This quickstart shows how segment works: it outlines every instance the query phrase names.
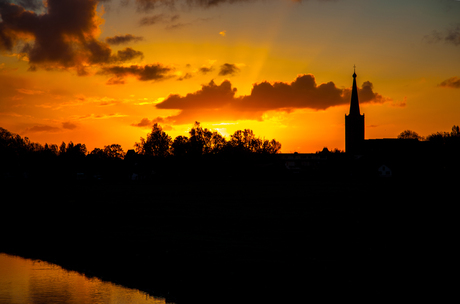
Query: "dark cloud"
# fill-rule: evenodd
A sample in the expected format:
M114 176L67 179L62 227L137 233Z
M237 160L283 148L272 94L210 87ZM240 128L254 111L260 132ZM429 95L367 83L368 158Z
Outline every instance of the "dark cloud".
M379 94L374 92L373 84L369 81L365 81L362 85L362 86L359 90L359 99L360 103L365 103L369 102L376 103L383 103L387 101L392 101L388 98L385 98L385 97ZM351 99L351 89L346 89L344 90L343 91L343 96L346 101L352 100Z
M212 81L208 85L203 85L201 90L184 96L176 95L170 95L163 101L155 106L159 109L176 109L183 111L177 115L165 118L167 123L189 123L200 119L204 121L247 119L261 120L264 112L271 111L281 111L288 112L298 109L305 109L324 110L330 107L349 104L351 96L351 88L342 89L337 87L333 82L324 83L318 85L313 75L299 75L292 83L280 82L261 82L254 85L250 95L235 97L237 89L232 87L230 81L225 80L219 86ZM372 82L366 81L359 90L360 103L381 103L390 100L375 92L374 93Z
M180 81L189 79L193 77L194 76L190 73L186 73L185 75L178 78L177 80Z
M152 65L138 66L140 65L122 66L112 66L102 67L98 73L106 75L112 75L116 78L110 78L108 84L120 84L124 83L124 79L129 76L132 76L136 78L141 81L151 81L149 80L157 81L166 79L172 77L170 74L174 69L167 67L160 64L150 64Z
M89 59L90 63L95 64L108 64L112 63L128 61L133 59L139 57L143 58L143 53L135 50L129 47L128 47L123 50L119 50L116 55L112 55L112 51L109 46L105 43L95 40L91 40L87 45L87 47L90 51Z
M43 8L43 1L41 0L17 0L12 2L23 7L28 10L38 10L42 8Z
M117 53L117 56L115 56L115 60L118 61L122 61L122 62L131 60L137 57L139 57L143 58L143 53L139 51L137 51L133 49L128 47L123 50L119 50Z
M146 17L142 18L139 22L139 25L144 26L152 25L160 23L169 23L174 22L178 20L180 16L178 14L174 15L159 14L154 16Z
M151 128L153 126L153 122L151 121L147 118L143 118L139 123L135 123L131 124L131 126L147 128Z
M221 65L219 73L220 76L234 75L241 70L234 64L224 63L226 64Z
M451 28L447 30L444 39L446 42L451 43L457 46L458 45L460 45L460 24L455 25L457 26Z
M249 2L254 2L257 0L134 0L136 7L138 12L143 13L151 11L157 8L162 6L167 7L174 9L180 4L184 4L190 8L195 7L207 8L216 7L220 5L227 4L231 4ZM128 5L132 0L122 0L122 5ZM339 0L316 0L322 2L333 2ZM309 0L291 0L294 2L304 2Z
M157 108L162 109L209 109L217 109L232 103L235 99L234 95L238 89L231 87L231 84L227 79L219 85L217 85L212 81L208 84L202 86L202 89L194 93L190 93L183 97L176 94L170 95L162 102L156 105Z
M107 37L105 40L106 43L113 45L127 44L128 43L142 41L143 39L143 37L139 36L134 36L130 34L125 34L127 35L119 36L117 35L113 37Z
M166 123L166 120L165 119L161 117L158 117L151 120L150 120L147 118L143 118L139 123L135 123L131 124L131 126L145 128L150 129L156 123L158 123L162 125L162 129L165 131L169 131L174 130L172 126L164 124Z
M207 8L211 7L216 6L227 3L233 4L234 3L249 2L253 2L253 0L188 0L186 1L189 5L194 6L199 6Z
M87 50L89 50L88 58L90 63L94 64L98 64L105 63L112 61L111 56L112 51L110 47L105 43L93 39L85 44Z
M174 3L174 0L169 1L167 0L135 0L137 7L138 11L141 12L146 12L152 10L159 5L162 5L170 3Z
M452 44L456 46L460 45L460 24L457 24L445 30L444 32L434 31L430 34L424 36L424 41L428 42L429 43L435 43L443 41Z
M47 69L62 69L75 68L79 75L87 75L86 66L108 64L115 62L129 60L135 57L141 56L141 53L128 48L113 55L110 47L107 43L99 41L96 38L99 33L99 26L102 22L95 11L100 0L48 0L45 13L40 15L32 11L26 10L23 6L5 2L0 0L0 13L1 17L0 28L0 50L19 54L28 57L31 71L39 67ZM30 1L17 1L23 4Z
M126 79L120 76L113 76L115 77L111 77L106 83L108 85L122 85L126 83Z
M159 7L164 6L172 8L176 7L178 3L185 4L189 7L199 7L208 8L221 5L222 4L229 3L229 4L245 2L251 2L255 0L186 0L182 1L176 0L134 0L135 4L137 8L138 12L147 12ZM130 0L122 0L126 4L130 3Z
M174 23L176 24L171 24L165 27L166 30L175 30L188 26L189 26L193 23Z
M245 102L243 106L249 109L254 109L261 108L264 110L294 108L301 108L324 109L334 105L345 103L342 97L343 90L336 87L334 83L330 82L317 85L313 75L301 75L293 83L277 82L273 83L265 82L255 84L250 95L245 97Z
M443 36L440 32L436 31L433 31L431 34L427 35L424 36L423 39L425 42L432 44L432 43L436 43L443 40Z
M74 124L70 122L64 122L63 121L62 126L64 129L72 130L77 128L78 127Z
M445 80L438 85L438 86L442 87L451 88L460 88L460 78L458 77L452 77L450 78Z
M139 25L144 26L156 24L165 20L165 15L163 14L158 14L160 15L149 16L151 17L146 17L142 18L139 22Z
M214 70L214 67L212 66L210 67L201 67L199 70L200 73L205 74L206 74Z
M51 132L52 133L61 131L61 129L56 127L45 125L38 125L27 129L26 132L31 133L47 132Z

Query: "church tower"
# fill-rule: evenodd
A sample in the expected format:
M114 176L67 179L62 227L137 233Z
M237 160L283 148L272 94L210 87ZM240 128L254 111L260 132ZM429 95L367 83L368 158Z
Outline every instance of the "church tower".
M363 152L364 138L365 129L364 118L364 113L362 116L360 113L358 95L358 91L356 81L357 76L354 70L353 79L353 83L352 92L349 115L345 115L345 152L352 154L360 154Z

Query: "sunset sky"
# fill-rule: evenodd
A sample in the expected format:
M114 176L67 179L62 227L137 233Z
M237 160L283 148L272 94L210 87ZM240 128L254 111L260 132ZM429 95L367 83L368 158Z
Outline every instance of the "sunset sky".
M282 152L314 152L324 148L344 150L344 116L348 114L354 64L356 69L361 111L365 115L366 139L395 137L407 128L423 136L439 131L450 131L452 125L460 125L460 1L456 0L179 0L0 0L0 127L39 143L59 144L63 142L86 143L88 150L116 143L126 151L150 131L153 123L158 122L170 136L186 135L195 121L228 137L236 130L252 129L256 135L282 142Z

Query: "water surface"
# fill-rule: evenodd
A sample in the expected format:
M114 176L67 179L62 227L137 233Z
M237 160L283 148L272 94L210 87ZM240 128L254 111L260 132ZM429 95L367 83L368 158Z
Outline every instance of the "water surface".
M166 303L164 298L153 297L144 292L135 289L131 289L95 278L89 278L74 271L68 271L59 266L38 260L31 260L0 253L0 303L16 304L29 303L62 303L77 304L81 303L90 304L125 304L129 303L150 304L161 304Z

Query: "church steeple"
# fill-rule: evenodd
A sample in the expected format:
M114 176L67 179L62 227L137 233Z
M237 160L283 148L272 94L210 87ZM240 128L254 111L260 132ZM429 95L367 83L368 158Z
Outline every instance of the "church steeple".
M357 76L355 70L355 66L354 68L354 72L352 76L353 78L352 94L351 98L350 109L349 115L355 116L359 116L360 114L359 104L358 95L358 91L356 82L356 78Z
M364 117L364 113L362 116L360 113L358 95L358 91L356 81L357 76L354 68L353 79L352 94L351 98L349 115L345 115L345 152L356 155L363 153L364 147L364 134L365 130Z

